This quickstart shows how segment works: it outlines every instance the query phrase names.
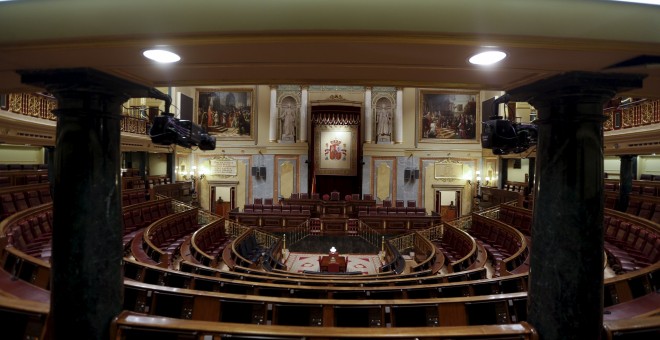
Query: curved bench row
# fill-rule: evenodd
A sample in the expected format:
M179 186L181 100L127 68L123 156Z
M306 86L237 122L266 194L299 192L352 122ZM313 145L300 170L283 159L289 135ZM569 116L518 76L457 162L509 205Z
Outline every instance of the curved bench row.
M604 244L608 262L614 271L618 274L636 270L660 261L660 225L652 221L626 213L606 208L604 212ZM499 219L515 227L519 230L529 235L531 231L531 210L503 205L499 211Z
M190 210L173 214L158 220L149 225L143 233L142 243L142 248L150 258L161 266L168 267L171 265L172 256L184 241L185 237L190 235L200 227L197 220L198 209L190 209Z
M430 271L418 272L396 275L392 272L362 275L355 277L325 275L321 278L317 275L308 275L304 273L295 273L274 269L270 272L238 266L234 266L234 271L224 271L199 265L182 260L178 267L180 271L208 276L228 278L235 278L255 283L268 282L290 284L309 285L353 286L365 287L395 285L430 284L448 282L457 282L482 279L486 279L486 269L482 268L445 275L430 275Z
M198 230L193 233L190 246L190 252L195 261L206 266L210 266L215 267L221 259L221 255L223 251L232 241L231 235L227 235L225 228L225 219L220 219L198 229Z
M605 249L610 260L610 265L617 273L621 273L635 270L652 264L660 261L660 230L658 225L650 221L616 211L607 209L604 219L605 229Z
M40 184L19 185L0 188L0 221L16 213L32 207L51 202L52 200L50 192L50 188L48 183L42 183Z
M429 229L428 237L445 257L446 267L448 272L459 272L485 266L485 259L486 255L474 239L464 231L444 222L441 226Z
M426 296L423 294L429 294L425 291L430 287L415 287L420 289L418 290L414 291L411 293L421 299L421 296ZM653 279L646 278L646 284L642 284L642 287L657 287L657 282L654 282ZM348 290L353 290L356 288L354 287L349 287ZM437 299L437 294L433 295L430 296L432 297L436 297ZM358 295L362 295L363 293L358 291ZM406 294L411 294L408 290ZM366 295L366 290L364 293L365 297ZM406 296L410 299L410 295ZM459 289L455 290L458 291L462 291ZM436 290L439 287L435 287ZM387 291L384 288L383 291ZM630 296L633 296L632 292ZM353 294L351 293L346 293L349 294ZM415 295L415 294L419 294L420 295ZM368 294L371 295L371 293ZM416 299L418 298L413 298Z
M525 236L521 232L510 226L498 220L488 218L477 214L472 214L472 224L469 231L484 247L492 261L494 272L494 276L503 276L511 274L516 269L524 264L529 255L529 250Z

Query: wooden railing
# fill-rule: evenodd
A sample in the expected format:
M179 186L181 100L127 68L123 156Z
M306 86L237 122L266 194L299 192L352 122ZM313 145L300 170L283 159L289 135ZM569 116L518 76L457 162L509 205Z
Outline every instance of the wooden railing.
M444 327L438 328L423 328L415 327L398 329L394 334L390 328L344 327L315 327L263 325L258 327L233 323L222 323L203 321L183 320L172 318L151 316L125 311L113 322L111 339L123 340L142 339L146 336L191 339L250 338L257 337L263 339L307 339L311 340L324 339L386 338L391 339L454 339L458 338L481 339L539 339L535 329L525 322L505 325L471 326ZM323 322L318 318L314 318L319 322ZM287 312L283 308L281 313Z
M6 326L2 330L2 339L47 339L47 330L46 325L50 308L49 304L45 303L29 301L7 297L0 295L0 323Z
M330 299L310 299L297 296L297 291L293 288L290 297L272 296L265 295L269 289L261 288L262 295L246 295L239 291L224 293L166 287L126 280L124 294L124 309L153 315L195 320L228 323L317 326L330 327L384 327L388 324L392 327L435 327L475 325L484 324L507 324L526 319L526 292L517 293L462 297L403 299L381 299L372 297L365 299L348 295L343 299L334 297Z
M433 268L437 273L444 264L444 255L437 259L436 255L441 252L437 251L435 245L429 241L430 240L417 232L412 233L396 237L388 240L399 252L405 254L410 252L414 253L415 258L414 259L416 264L409 267L411 272L417 272ZM439 259L441 261L439 266L434 266Z
M226 263L231 269L235 266L240 266L250 268L255 268L256 264L254 260L245 257L240 250L243 249L242 243L253 237L260 249L265 250L270 248L274 244L280 241L280 238L274 235L252 228L247 228L243 227L236 230L245 230L237 236L228 248L223 252L223 259L227 256L225 255L229 250L230 263Z

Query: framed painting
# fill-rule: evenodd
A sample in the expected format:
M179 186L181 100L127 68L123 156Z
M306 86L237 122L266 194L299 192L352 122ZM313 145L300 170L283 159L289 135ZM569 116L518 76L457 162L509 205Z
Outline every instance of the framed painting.
M240 89L197 89L197 103L196 122L204 128L210 134L214 135L217 139L236 140L255 140L256 122L256 117L254 105L255 98L254 89L250 88Z
M466 143L472 142L477 143L480 130L480 122L479 93L475 91L431 90L419 90L419 111L418 138L420 142Z
M355 176L357 173L357 137L358 131L356 125L323 125L315 127L315 160L314 167L315 175L328 175Z

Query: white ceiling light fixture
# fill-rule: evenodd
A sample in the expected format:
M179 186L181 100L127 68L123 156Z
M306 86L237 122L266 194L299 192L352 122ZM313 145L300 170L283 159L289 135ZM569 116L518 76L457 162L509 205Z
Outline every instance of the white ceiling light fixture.
M161 63L169 63L178 62L181 58L180 56L170 51L165 50L161 49L153 49L149 50L143 51L143 55L147 58L155 61Z
M660 6L660 0L614 0L612 1L625 2L632 3L649 5L653 5Z
M486 51L474 55L470 57L469 62L476 65L492 65L504 59L508 55L501 51Z

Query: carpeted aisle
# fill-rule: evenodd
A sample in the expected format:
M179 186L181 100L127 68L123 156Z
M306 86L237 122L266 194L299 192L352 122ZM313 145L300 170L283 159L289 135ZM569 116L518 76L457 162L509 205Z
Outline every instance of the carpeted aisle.
M320 254L312 254L298 253L290 252L285 264L290 272L301 273L304 271L319 271L319 260ZM361 272L364 274L374 274L378 272L378 269L381 265L378 255L342 255L347 257L347 272Z

